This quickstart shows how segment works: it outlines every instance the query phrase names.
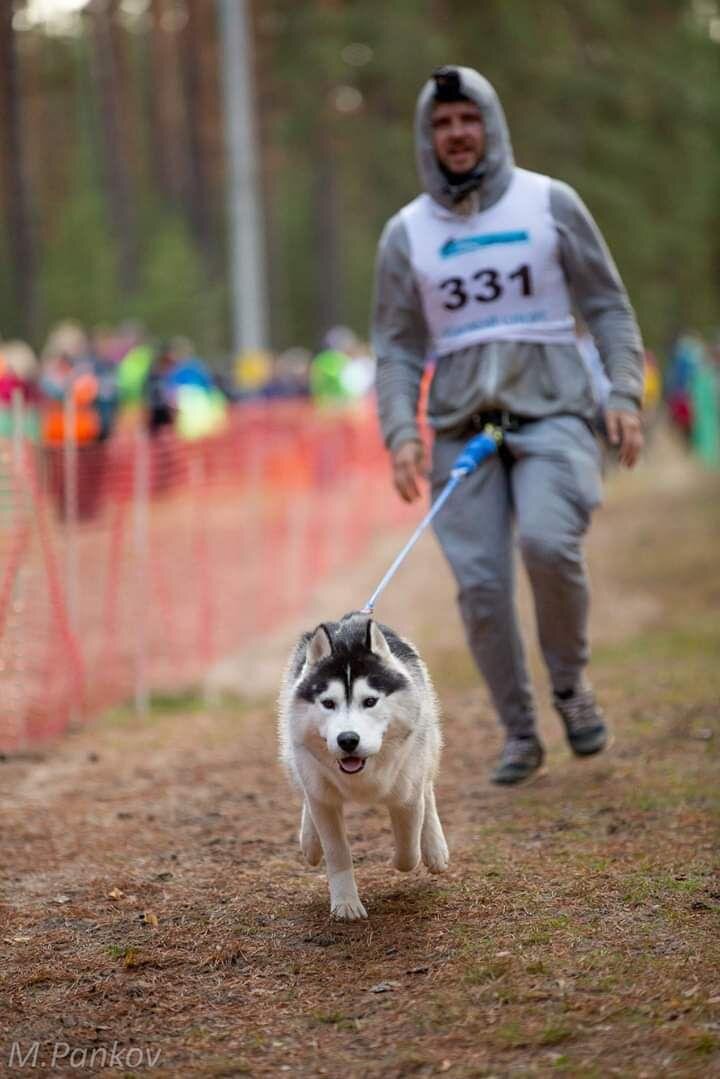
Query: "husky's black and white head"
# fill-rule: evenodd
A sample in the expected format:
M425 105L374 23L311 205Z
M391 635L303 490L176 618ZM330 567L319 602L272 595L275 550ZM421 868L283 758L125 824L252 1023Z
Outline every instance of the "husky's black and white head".
M302 638L295 654L291 672L291 701L294 723L293 738L319 754L328 754L342 772L349 775L361 772L369 759L379 754L384 744L406 738L417 722L424 668L419 656L409 643L365 614L352 613L335 623L323 623Z

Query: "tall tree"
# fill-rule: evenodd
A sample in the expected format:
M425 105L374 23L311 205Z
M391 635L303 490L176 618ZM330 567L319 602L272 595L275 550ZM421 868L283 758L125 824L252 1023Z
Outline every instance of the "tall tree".
M25 168L22 112L17 43L13 25L14 5L8 0L0 5L0 167L9 253L13 266L16 317L18 331L31 341L35 337L38 321L38 303L36 283L36 259L31 218L30 195Z
M150 66L148 92L151 148L158 191L161 197L182 208L189 185L189 157L187 147L185 99L180 58L180 33L187 13L176 0L150 0Z
M206 267L211 274L217 267L217 252L213 239L210 187L211 183L205 129L205 124L210 124L213 111L217 109L216 98L208 82L208 59L215 53L216 65L212 70L213 82L217 82L217 51L212 31L215 27L215 4L210 0L186 0L186 18L179 37L180 59L186 121L187 189L184 193L188 217L196 241L203 255Z
M122 111L123 93L117 18L118 0L93 0L87 9L92 41L92 72L95 95L100 117L100 146L103 176L110 219L117 252L118 280L122 293L129 295L137 289L139 260L137 240L137 223L134 208L134 197L127 143L123 136L127 125Z
M313 207L316 242L315 253L317 292L316 319L316 342L319 346L328 330L342 322L345 309L344 300L342 252L341 244L342 227L340 219L340 193L338 189L338 157L337 144L334 131L335 119L330 111L332 107L327 99L329 95L326 90L318 106L316 118L314 143L315 163L313 178Z
M459 61L479 68L496 85L507 113L518 164L562 177L578 188L607 236L651 344L662 344L673 324L690 323L706 333L715 327L720 286L720 45L714 38L719 0L610 0L538 5L535 1L393 0L391 19L386 0L252 0L256 42L255 82L269 240L274 344L314 344L332 322L344 322L360 333L366 329L375 249L382 223L417 191L412 128L416 92L434 66ZM148 15L122 0L94 0L82 34L18 22L12 35L12 0L0 0L0 206L6 222L0 232L0 309L4 333L19 314L33 322L35 270L55 318L72 301L77 318L139 313L153 326L188 326L192 294L203 292L197 342L217 345L223 307L222 272L207 286L208 253L222 249L224 163L215 0L149 0ZM139 291L118 291L107 255L122 264L125 289L140 263ZM96 251L105 259L88 290L78 288ZM124 67L124 58L144 57L145 84ZM101 192L111 210L112 235L102 215Z

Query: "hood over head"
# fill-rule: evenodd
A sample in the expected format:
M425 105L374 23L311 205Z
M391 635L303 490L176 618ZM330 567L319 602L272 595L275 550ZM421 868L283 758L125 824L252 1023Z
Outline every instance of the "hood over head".
M437 86L434 78L429 79L419 94L415 117L416 160L421 181L428 194L447 208L461 210L468 201L473 209L484 209L494 204L503 195L511 180L514 164L512 146L503 110L494 88L485 78L472 68L449 65L442 72L456 72L459 78L458 88L462 96L473 102L481 110L485 131L485 154L472 175L458 184L452 184L438 162L433 146L431 119L433 107L437 100Z

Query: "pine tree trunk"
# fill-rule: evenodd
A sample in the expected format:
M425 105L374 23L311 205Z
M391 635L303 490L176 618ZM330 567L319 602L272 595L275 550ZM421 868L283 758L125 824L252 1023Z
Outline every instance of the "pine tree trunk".
M339 247L340 239L336 157L333 142L332 121L320 108L317 120L315 166L313 189L314 229L316 240L316 258L318 287L317 328L318 345L329 330L340 322L342 309L342 264Z
M212 47L209 41L208 0L185 0L187 17L179 42L182 80L186 118L186 132L188 160L186 201L187 213L195 239L202 254L206 268L211 275L216 259L213 245L206 149L203 128L208 99L203 58Z
M29 191L25 176L18 59L12 22L13 12L11 3L3 2L0 6L0 168L8 243L8 253L14 269L14 289L18 331L27 339L34 340L38 325L37 292L35 282L35 255L32 229Z
M113 32L113 22L116 16L117 0L94 0L88 9L92 38L92 80L100 114L100 133L103 179L112 231L117 251L119 287L126 296L138 288L138 255L131 175L122 137L123 128L121 82L118 67L117 45Z
M150 34L150 67L148 93L153 165L158 190L164 198L179 207L183 206L189 185L189 157L187 149L185 97L182 84L179 51L179 32L182 25L183 13L175 0L150 0L151 25Z

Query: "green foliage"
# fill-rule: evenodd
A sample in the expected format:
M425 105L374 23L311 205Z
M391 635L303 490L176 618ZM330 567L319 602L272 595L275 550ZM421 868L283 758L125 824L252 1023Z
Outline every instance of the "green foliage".
M111 321L117 315L117 290L114 249L107 228L100 192L89 186L76 185L70 191L56 229L44 255L41 272L41 287L44 311L48 327L65 318L77 318L89 326Z
M270 273L273 301L271 308L274 341L286 345L297 343L314 343L317 281L312 225L310 213L311 197L311 179L309 163L302 161L292 165L289 153L274 179L271 213Z
M225 292L222 284L208 285L201 269L201 262L184 223L178 214L167 212L158 217L146 237L141 265L140 286L136 295L128 298L121 295L118 287L115 251L108 231L106 215L99 191L89 186L76 185L71 191L64 212L42 264L42 295L47 327L64 318L73 317L90 326L113 323L129 317L140 320L158 337L186 335L214 355L222 350L225 336Z
M152 230L146 238L141 267L140 292L125 304L128 313L139 319L159 337L188 336L207 350L214 353L222 346L224 323L224 295L221 286L209 286L202 271L200 259L186 225L178 213L166 211L155 220Z
M599 223L628 286L648 343L660 347L678 325L690 323L708 331L716 318L720 247L718 239L720 101L716 92L720 51L689 3L651 0L629 7L620 2L538 5L526 0L468 5L461 1L395 4L391 21L378 0L357 4L296 6L276 0L272 8L282 15L270 46L278 80L289 77L297 91L281 110L270 140L283 147L291 173L312 166L312 143L321 107L335 135L333 145L341 193L341 230L345 283L341 317L361 333L366 327L376 242L384 221L416 193L412 123L416 93L434 66L447 61L477 66L495 85L505 106L518 163L562 178L576 186ZM355 86L364 96L360 111L342 116L327 109L327 87L341 82ZM290 336L302 323L303 302L291 286L283 325ZM358 68L343 62L343 47L355 41L372 48L372 61ZM300 197L293 211L313 228L311 205Z
M376 244L384 222L417 192L412 127L416 94L431 70L440 63L457 62L477 67L495 84L507 112L517 163L565 179L576 187L600 225L627 284L648 343L660 347L681 324L707 331L715 328L720 267L720 45L710 37L711 4L702 6L687 0L647 0L538 4L530 0L490 0L478 5L459 0L395 0L390 18L387 1L264 0L256 19L257 87L263 144L274 345L315 344L324 330L319 315L328 291L337 297L336 319L366 333ZM124 105L139 157L133 164L134 205L140 219L141 282L136 297L119 295L117 259L99 161L100 125L87 42L57 47L36 73L38 98L76 84L76 117L67 116L67 146L60 174L81 145L85 163L69 184L37 177L34 192L41 221L41 299L46 323L71 314L89 323L130 316L142 318L156 334L187 333L212 352L221 351L228 338L227 288L208 267L189 228L187 208L169 204L155 187L146 101L148 30L138 27L125 38L133 66ZM13 324L10 271L0 265L0 319L4 329ZM343 112L340 87L356 90L355 107ZM318 189L329 169L338 198ZM359 62L347 46L367 46ZM336 256L323 260L329 235ZM221 129L218 116L207 117L209 129ZM48 159L36 146L36 170ZM320 155L330 160L321 173Z

